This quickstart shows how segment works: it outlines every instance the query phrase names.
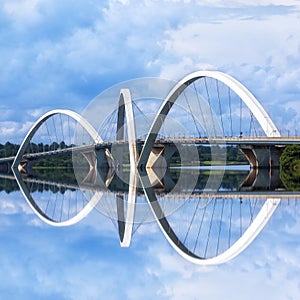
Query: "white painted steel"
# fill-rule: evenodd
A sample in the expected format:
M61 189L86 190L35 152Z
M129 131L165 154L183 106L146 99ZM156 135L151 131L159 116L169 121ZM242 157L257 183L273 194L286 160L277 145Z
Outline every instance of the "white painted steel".
M167 114L180 95L188 85L202 77L208 77L213 78L222 82L233 90L238 95L251 111L261 126L263 130L268 137L280 137L279 131L267 113L262 106L249 90L234 78L221 72L215 71L197 71L186 76L174 87L164 101L152 124L151 128L147 136L138 164L140 168L145 167L155 140ZM239 254L250 244L263 228L272 215L279 203L281 199L267 199L254 221L240 238L226 251L221 254L209 259L204 259L196 256L183 247L179 247L175 237L171 238L163 222L156 216L159 225L163 233L174 249L182 256L191 262L202 265L220 264L226 262ZM146 190L146 196L154 214L156 214L151 204L156 199L150 199Z
M121 89L120 94L119 104L119 108L124 105L125 106L125 110L127 126L127 133L129 146L130 164L130 170L129 189L127 205L124 234L122 239L120 236L120 241L121 247L128 247L130 246L133 228L134 221L135 207L137 191L137 177L136 166L138 158L138 153L136 141L136 133L134 116L132 104L132 100L131 95L129 89ZM121 122L121 129L119 130L124 130L124 115L122 120L117 120Z
M268 137L279 137L280 135L278 130L262 106L246 87L232 77L221 72L213 71L198 71L183 78L171 91L163 103L153 122L145 142L139 162L145 166L151 150L158 133L163 123L161 116L166 116L177 99L179 94L192 82L202 77L208 77L216 79L222 82L229 87L238 95L251 111ZM95 143L101 143L102 140L96 131L88 122L75 112L68 110L57 110L53 110L45 114L36 122L26 136L22 143L12 166L12 168L22 192L30 206L43 221L54 226L65 226L74 224L80 220L89 213L101 198L102 193L96 193L80 213L68 220L63 222L57 222L52 220L43 213L35 204L28 190L24 189L24 185L20 180L20 174L16 171L26 148L29 144L31 139L42 124L50 117L56 114L65 114L73 118L84 127L94 140ZM203 265L224 263L237 255L241 252L250 244L263 228L270 218L281 200L277 199L267 199L254 221L241 237L225 252L212 258L207 259L199 258L184 251L177 246L174 239L171 238L157 216L158 223L164 235L176 251L185 258L194 263ZM126 247L130 245L133 226L136 197L136 190L137 178L136 167L138 159L138 153L136 145L136 140L134 119L131 96L129 89L121 89L119 106L124 104L125 108L130 156L130 172L129 193L124 236L121 242L121 247ZM147 198L150 203L154 199L149 199L146 191Z
M25 137L22 143L21 144L12 166L12 169L16 169L18 166L21 160L23 155L31 140L34 135L43 123L49 118L54 115L59 114L63 114L69 116L78 122L90 135L93 139L95 143L99 143L103 142L102 140L95 129L90 125L90 123L77 113L73 111L69 110L59 109L55 109L57 110L52 110L46 113L39 118L33 125Z
M251 111L261 126L263 130L268 137L279 137L280 135L279 131L267 113L262 106L250 91L237 80L229 75L218 71L207 71L198 71L190 74L185 77L175 85L166 98L160 108L153 122L144 144L140 157L139 166L145 166L151 150L156 138L165 118L180 95L188 86L190 84L200 78L205 77L213 78L223 83L229 87L238 95Z
M50 225L55 226L67 226L72 225L78 222L86 216L93 208L102 197L102 193L96 193L83 209L77 215L70 219L66 221L60 222L55 221L48 217L35 203L22 179L20 174L18 170L18 167L22 159L23 155L31 140L34 135L43 123L49 118L54 115L59 114L63 114L69 116L75 120L82 125L84 129L88 132L93 139L95 143L99 143L103 141L102 140L95 129L90 125L88 121L81 116L75 112L70 110L56 109L48 112L41 116L34 124L27 134L19 148L18 152L12 165L12 170L16 178L22 192L25 198L29 205L41 220Z

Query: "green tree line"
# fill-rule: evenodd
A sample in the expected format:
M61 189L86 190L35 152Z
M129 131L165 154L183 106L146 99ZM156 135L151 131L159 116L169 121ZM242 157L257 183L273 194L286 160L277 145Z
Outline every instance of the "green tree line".
M16 155L19 149L20 145L11 143L9 142L4 143L6 144L0 144L0 158L14 156Z
M286 147L285 148L280 158L280 178L282 182L286 189L293 191L299 191L300 189L300 146L298 145L290 145Z

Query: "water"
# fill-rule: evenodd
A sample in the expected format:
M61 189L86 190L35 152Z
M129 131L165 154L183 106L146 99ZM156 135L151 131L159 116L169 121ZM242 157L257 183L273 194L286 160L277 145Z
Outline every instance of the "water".
M236 256L221 264L199 265L183 257L166 238L139 182L137 189L137 209L132 230L132 240L129 248L120 248L116 195L123 195L124 222L128 208L128 183L120 181L115 174L107 187L97 186L79 185L71 180L68 171L46 181L45 172L36 177L22 177L28 192L43 214L52 221L59 223L74 218L85 209L86 213L70 226L58 227L44 221L36 212L36 207L30 207L13 176L2 176L0 180L1 232L1 245L0 298L10 290L13 299L95 299L94 295L105 295L105 299L180 299L184 297L188 299L266 299L297 299L299 292L298 276L299 272L300 236L298 194L285 191L281 185L275 186L276 181L269 172L260 171L252 187L243 184L249 175L249 169L242 167L228 168L220 174L220 168L201 168L172 169L155 183L153 190L160 206L173 230L184 245L201 256L214 257L230 248L248 229L270 196L275 199L271 204L276 206L270 218L253 241ZM207 190L206 185L209 181L220 184L217 190ZM90 209L86 209L95 194L99 196L99 201ZM184 186L192 181L195 185L194 191ZM61 178L69 178L65 183Z
M250 171L250 165L222 165L220 166L216 165L208 166L204 166L200 165L202 166L188 166L170 167L171 170L181 169L184 170L224 170L231 171L229 170L242 171Z

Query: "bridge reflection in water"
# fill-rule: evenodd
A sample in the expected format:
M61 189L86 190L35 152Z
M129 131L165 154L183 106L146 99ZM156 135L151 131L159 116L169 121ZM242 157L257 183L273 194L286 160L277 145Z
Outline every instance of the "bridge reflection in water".
M213 71L198 71L187 76L176 84L156 79L138 80L126 83L126 88L117 85L107 91L96 101L81 116L69 110L52 110L37 120L24 139L15 157L9 157L2 160L4 170L8 171L12 168L19 186L30 206L43 221L54 226L72 225L87 216L94 208L111 218L116 226L122 247L129 247L133 234L141 224L156 220L165 237L176 251L186 259L197 264L215 264L227 262L245 249L259 233L270 218L282 199L299 197L293 193L285 191L280 179L279 168L281 154L288 145L300 142L299 138L282 137L278 129L256 98L240 83L229 75ZM249 166L237 170L226 165L248 162ZM103 113L108 103L113 103L113 107L104 118ZM63 173L67 166L70 172ZM241 160L239 153L245 154Z
M130 177L130 172L123 170L123 179L119 178L116 173L105 173L103 169L99 170L102 180L96 183L86 182L78 184L72 170L65 170L57 180L55 168L52 178L47 180L41 170L30 176L16 173L16 179L29 204L42 220L54 226L65 226L75 224L88 215L94 209L110 218L118 230L121 246L129 246L131 237L141 224L156 220L166 238L177 251L188 260L198 264L216 264L225 262L233 258L246 248L259 233L267 222L282 199L299 199L299 195L292 192L285 191L280 184L276 186L269 186L273 175L269 172L262 171L263 176L256 172L255 184L250 188L244 185L253 172L247 165L233 168L218 169L203 168L191 169L177 168L168 170L159 181L154 182L153 177L159 178L159 174L145 174L148 176L140 176L134 187L136 203L131 206L129 195L130 186L124 179ZM217 182L222 175L218 190L207 190L206 185L212 175ZM187 183L196 180L196 186L190 191ZM3 175L1 180L8 180L13 181L14 177L10 175ZM68 177L67 181L61 180ZM177 185L180 180L181 184Z

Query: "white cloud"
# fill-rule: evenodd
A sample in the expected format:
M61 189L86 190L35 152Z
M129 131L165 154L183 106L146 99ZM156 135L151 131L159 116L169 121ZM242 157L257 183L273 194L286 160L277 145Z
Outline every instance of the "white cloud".
M215 22L202 22L201 20L188 22L184 25L166 31L165 39L162 43L163 53L160 59L155 59L155 64L161 66L160 75L167 78L179 79L191 72L201 69L215 69L229 73L235 77L249 88L263 105L282 131L295 130L295 124L299 124L300 114L298 102L300 89L299 82L300 35L297 29L299 24L299 13L272 14L272 8L266 10L266 17L257 19L253 13L253 18L246 19L238 16L228 20L216 18ZM291 114L281 114L282 110L297 112L291 119ZM165 57L168 57L168 63L164 63Z
M90 215L82 222L72 227L59 229L46 226L39 227L37 222L33 220L28 223L28 218L22 218L10 223L1 222L3 247L1 249L1 274L6 274L1 283L2 287L22 289L23 298L36 298L61 296L60 297L83 299L97 299L101 294L110 295L110 299L140 299L142 295L146 299L160 298L171 299L240 299L242 294L244 300L265 298L267 296L274 300L297 299L299 292L298 276L300 268L299 257L299 223L295 202L288 205L279 206L270 222L256 240L238 257L226 264L218 266L204 267L191 264L179 256L170 246L158 230L146 233L147 226L152 227L152 223L143 225L144 229L143 234L135 235L132 246L128 249L119 249L116 232L109 230L105 235L101 230L107 230L105 223L109 223L108 219L100 216L96 211ZM115 286L116 275L122 284L119 289ZM11 232L12 227L16 230L12 236ZM10 248L11 252L2 252Z
M290 5L299 5L299 2L296 0L286 0L288 1L282 0L254 0L250 2L246 0L235 0L227 1L226 4L221 0L207 0L205 1L197 1L199 4L219 6L224 7L228 7L251 6L257 6L278 5L285 5L283 6Z
M177 254L166 242L159 239L152 240L150 235L151 241L144 256L148 256L148 262L146 266L147 271L151 276L159 278L163 286L159 292L171 299L197 299L201 298L218 299L228 298L233 299L240 299L242 294L243 299L261 299L267 297L274 299L297 299L300 288L298 282L298 277L300 268L299 257L299 226L296 200L288 202L283 202L277 209L271 220L260 234L248 248L236 258L226 264L215 266L197 266L186 261Z
M300 37L299 33L296 29L299 22L297 15L290 15L286 23L286 16L275 16L261 20L240 20L236 19L223 21L210 24L199 22L187 24L178 29L174 29L166 32L166 38L163 45L165 55L171 56L174 62L170 65L178 65L177 71L180 72L183 66L188 66L191 72L200 66L198 64L209 64L220 69L236 65L241 67L245 63L256 66L265 66L271 57L274 68L276 65L276 60L288 57L295 54L298 49ZM168 76L162 67L162 76ZM283 67L277 63L278 67Z
M4 121L0 122L0 134L2 142L3 143L7 142L8 141L12 143L21 143L21 142L32 126L33 122L28 121L24 123L20 123L15 121Z
M12 0L14 1L4 1L3 6L3 10L12 21L15 26L16 26L18 30L20 30L24 29L24 27L38 23L41 19L42 17L38 9L39 5L42 1L38 0L24 0L18 1Z
M297 7L297 1L270 1L246 3L245 1L231 1L225 5L218 1L142 1L138 3L130 1L110 1L105 3L80 1L71 6L67 1L56 2L23 0L25 1L5 1L1 10L7 16L0 32L1 36L6 43L0 50L3 61L2 68L4 76L0 79L1 92L0 97L5 102L4 109L10 110L12 103L18 104L20 110L40 108L44 111L49 108L63 107L77 110L85 105L87 101L101 91L103 85L138 76L159 75L167 78L178 79L188 73L197 69L217 69L230 72L236 77L257 85L252 73L245 74L246 64L253 68L259 66L265 76L261 74L259 84L264 86L262 95L267 98L271 89L266 90L275 77L278 93L287 94L293 86L298 75L297 67L299 41ZM294 69L289 76L279 76L288 68ZM22 24L22 35L12 24ZM25 120L31 121L28 116ZM26 22L30 23L27 28Z
M8 215L9 216L15 216L19 214L22 214L28 216L34 216L34 214L32 210L29 206L28 204L22 196L18 192L14 192L7 194L2 191L0 194L1 195L0 208L0 212L2 216Z
M36 119L42 116L43 114L43 110L39 108L31 110L28 110L27 114L28 112L28 116L29 115Z
M77 1L71 5L68 1L25 1L6 1L2 3L0 36L2 41L0 48L2 75L0 79L1 118L0 129L1 139L5 141L16 139L20 142L36 118L48 109L63 107L77 110L85 106L88 100L110 84L133 77L155 75L176 79L196 69L217 69L228 72L250 88L274 115L281 115L285 108L285 119L298 112L300 44L299 23L299 1L294 0L232 1L143 1L137 2L129 1ZM145 224L135 233L132 248L119 250L117 230L95 212L74 227L58 230L45 226L41 229L40 222L23 199L22 204L16 205L13 199L4 199L1 205L2 215L2 224L14 225L14 232L2 227L1 268L1 285L10 290L19 290L29 298L66 296L85 299L87 295L91 298L105 294L117 299L128 297L139 299L143 295L149 298L160 297L172 298L241 299L241 292L245 298L297 299L299 293L298 278L300 267L299 262L298 221L276 227L281 236L275 235L271 226L239 257L224 266L205 268L192 265L179 257L163 238L155 223ZM122 290L115 290L116 274L123 284ZM16 214L24 217L17 219Z

